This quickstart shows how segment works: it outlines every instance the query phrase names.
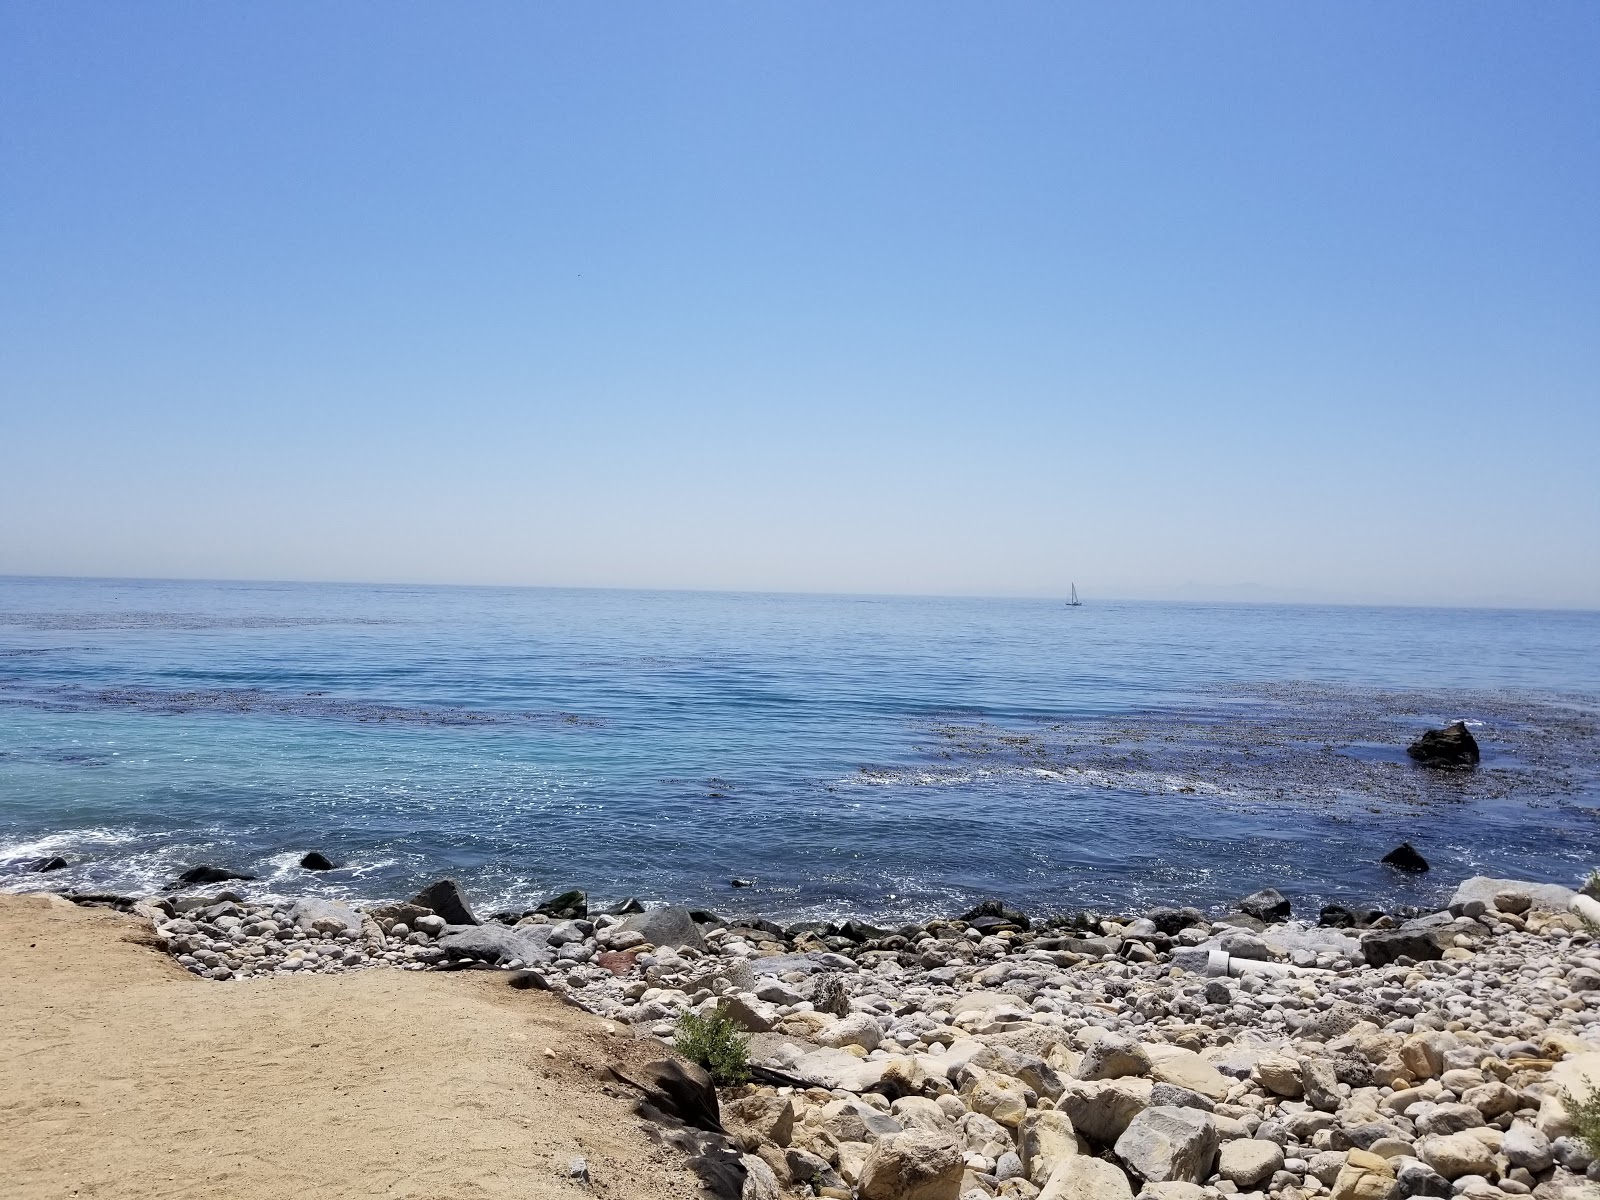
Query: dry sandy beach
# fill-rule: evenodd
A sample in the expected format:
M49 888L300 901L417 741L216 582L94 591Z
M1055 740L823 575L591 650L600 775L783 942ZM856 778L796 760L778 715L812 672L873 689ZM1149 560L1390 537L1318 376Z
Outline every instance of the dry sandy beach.
M511 991L502 976L374 971L223 987L194 977L152 947L148 925L105 909L83 908L54 897L0 895L0 1096L0 1144L5 1145L2 1192L15 1200L51 1197L235 1197L380 1196L445 1198L577 1196L584 1193L566 1175L574 1157L588 1159L594 1196L690 1200L699 1184L677 1156L647 1141L626 1097L602 1090L605 1064L649 1055L626 1036L606 1033L604 1023L545 994Z

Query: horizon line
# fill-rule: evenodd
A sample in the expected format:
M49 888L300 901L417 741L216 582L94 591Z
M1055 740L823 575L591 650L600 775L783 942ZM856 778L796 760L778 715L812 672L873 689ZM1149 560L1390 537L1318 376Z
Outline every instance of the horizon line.
M0 571L0 580L151 584L149 583L352 588L424 588L488 590L616 592L855 599L1034 601L1049 602L1058 599L1057 593L889 592L671 586L522 583L433 582L411 580L279 579L248 577L179 576L71 575ZM1528 601L1502 602L1444 602L1383 600L1246 599L1241 598L1104 594L1097 597L1090 598L1113 604L1183 604L1252 607L1356 608L1564 613L1592 614L1600 611L1600 605L1586 607ZM1267 584L1244 583L1224 585L1195 585L1206 590L1250 589L1271 590Z

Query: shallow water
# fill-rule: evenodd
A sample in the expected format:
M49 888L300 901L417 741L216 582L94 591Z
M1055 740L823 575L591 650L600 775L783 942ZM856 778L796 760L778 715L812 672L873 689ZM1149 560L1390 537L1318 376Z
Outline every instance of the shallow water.
M1211 906L1270 883L1307 908L1333 897L1423 904L1475 871L1570 883L1600 859L1600 613L1130 603L790 596L598 591L0 579L0 886L153 890L198 861L256 872L273 892L395 897L442 873L459 877L484 911L571 887L779 916L836 913L929 917L993 893L1040 912L1178 901ZM1478 772L1436 774L1411 765L1402 748L1420 729L1459 717L1473 722L1486 756ZM1376 864L1401 839L1416 843L1436 869L1411 879ZM293 865L311 847L350 865L321 876ZM29 875L25 861L60 852L74 861L66 872Z

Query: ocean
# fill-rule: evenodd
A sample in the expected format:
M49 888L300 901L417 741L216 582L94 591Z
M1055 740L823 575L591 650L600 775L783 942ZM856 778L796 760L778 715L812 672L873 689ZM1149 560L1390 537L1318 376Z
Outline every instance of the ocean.
M1276 886L1306 915L1334 899L1397 906L1437 902L1461 876L1478 873L1573 884L1600 860L1600 613L1085 601L888 597L0 578L0 889L164 890L186 866L209 862L259 875L253 894L402 897L437 876L458 878L482 915L578 886L597 903L629 896L770 917L929 918L995 895L1035 913L1136 910L1160 902L1218 908L1261 886ZM1403 749L1423 728L1466 719L1484 750L1476 772L1434 772L1410 763ZM1400 841L1413 842L1434 869L1408 876L1377 862ZM323 874L296 865L313 848L345 865ZM51 854L69 858L67 870L36 875L29 864Z

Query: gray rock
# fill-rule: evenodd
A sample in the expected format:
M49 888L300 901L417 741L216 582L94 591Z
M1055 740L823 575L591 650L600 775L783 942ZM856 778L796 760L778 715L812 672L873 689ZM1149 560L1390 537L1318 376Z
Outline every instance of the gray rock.
M1450 901L1452 910L1471 901L1477 901L1492 908L1495 895L1505 891L1514 891L1528 895L1534 909L1558 912L1566 912L1575 893L1571 889L1551 884L1541 884L1483 876L1470 877L1458 886Z
M1268 887L1245 897L1238 902L1238 909L1246 914L1264 922L1275 922L1288 919L1291 914L1291 903L1276 889Z
M1537 1176L1553 1165L1555 1158L1550 1140L1527 1122L1516 1121L1503 1136L1501 1150L1513 1166L1523 1167Z
M296 926L307 931L334 932L344 928L356 933L361 931L362 916L347 905L334 901L309 898L295 901L290 907L289 916Z
M549 927L531 926L511 928L493 924L486 925L447 926L437 942L437 947L445 957L453 959L473 959L493 963L506 963L520 959L525 966L548 965L554 958L541 931Z
M705 950L704 939L687 909L676 905L649 910L625 918L616 929L621 931L639 933L651 944L659 948L668 947L676 948L691 947L698 950Z
M429 909L443 918L449 925L476 925L481 924L471 911L458 884L452 879L441 879L419 892L409 903L413 905Z
M1084 1053L1074 1073L1075 1078L1086 1081L1095 1081L1131 1076L1144 1076L1151 1070L1152 1064L1149 1055L1139 1043L1117 1034L1107 1034L1091 1045Z
M1196 1183L1209 1176L1218 1150L1218 1137L1215 1124L1210 1115L1195 1109L1174 1107L1150 1107L1137 1115L1114 1145L1115 1154L1130 1170L1148 1182L1181 1181Z
M1403 926L1399 929L1369 933L1361 941L1362 953L1368 965L1378 967L1387 965L1404 956L1415 962L1442 959L1442 948L1433 932L1428 929Z

